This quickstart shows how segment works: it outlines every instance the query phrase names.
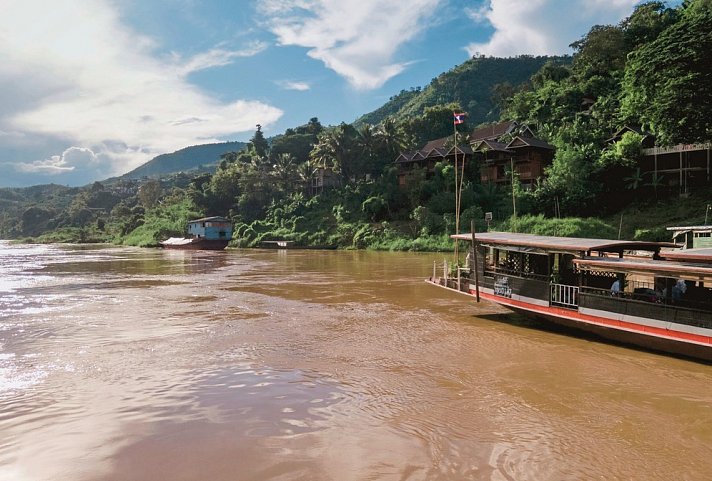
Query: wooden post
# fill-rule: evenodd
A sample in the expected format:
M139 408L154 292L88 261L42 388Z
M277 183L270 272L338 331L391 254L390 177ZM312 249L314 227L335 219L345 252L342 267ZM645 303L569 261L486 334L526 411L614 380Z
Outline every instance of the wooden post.
M433 266L433 270L432 281L435 282L436 276L436 262L434 259Z
M476 242L475 229L475 224L474 219L471 222L472 243L474 256L474 264L476 296L476 301L480 303L479 280L478 259L478 255Z

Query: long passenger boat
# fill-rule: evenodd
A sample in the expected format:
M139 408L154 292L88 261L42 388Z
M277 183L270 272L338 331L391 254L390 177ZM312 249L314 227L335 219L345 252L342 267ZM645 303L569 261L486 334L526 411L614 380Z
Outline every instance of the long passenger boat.
M452 238L472 242L467 266L452 271L446 265L440 274L434 265L433 277L427 281L439 286L497 303L529 316L595 333L602 337L659 351L712 361L712 249L678 249L678 245L671 243L569 238L498 232L453 235Z

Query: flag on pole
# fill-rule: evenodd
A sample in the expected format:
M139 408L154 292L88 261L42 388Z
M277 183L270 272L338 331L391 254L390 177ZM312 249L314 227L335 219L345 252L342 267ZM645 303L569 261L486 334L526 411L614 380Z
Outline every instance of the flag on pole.
M464 113L454 113L454 125L458 125L464 123L464 118L466 114Z

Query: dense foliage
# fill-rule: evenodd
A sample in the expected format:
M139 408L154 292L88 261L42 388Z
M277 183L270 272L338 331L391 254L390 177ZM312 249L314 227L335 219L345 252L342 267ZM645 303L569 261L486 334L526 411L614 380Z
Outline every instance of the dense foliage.
M416 88L402 91L397 95L390 98L388 102L378 109L357 119L354 125L359 126L367 123L375 125L390 117L402 119L413 119L425 113L426 109L450 103L455 103L468 112L470 123L474 125L498 120L503 100L522 84L527 83L531 76L541 68L545 63L566 64L570 62L570 57L522 56L508 58L499 58L476 56L433 79L429 85L424 88Z
M556 154L544 177L532 189L523 189L515 175L505 189L480 181L479 166L473 162L456 175L462 180L460 224L465 231L474 220L478 230L485 229L484 212L493 212L495 228L557 235L605 237L624 235L648 240L665 236L659 222L696 222L705 211L707 191L676 203L656 204L670 194L661 187L660 179L641 174L640 154L645 136L635 131L648 132L662 142L709 142L712 137L712 1L694 0L673 8L656 1L643 3L619 25L596 26L573 44L574 58L521 57L514 59L475 58L436 78L427 88L400 92L383 107L354 123L323 127L316 117L271 139L265 138L259 125L247 147L213 153L214 171L174 174L148 180L115 179L78 189L44 185L28 189L0 189L0 236L6 238L32 237L50 241L107 241L137 245L154 245L164 237L182 235L187 219L205 215L227 215L235 223L235 246L256 246L263 240L290 239L302 245L362 248L428 250L450 248L449 234L455 230L455 170L450 162L440 162L430 171L414 169L405 185L399 185L395 160L399 152L419 148L427 141L452 135L452 111L468 111L468 125L458 127L465 134L482 119L489 119L516 120L532 127L539 137L556 146ZM637 127L607 142L624 125ZM666 216L644 214L651 205ZM618 219L622 209L627 222Z

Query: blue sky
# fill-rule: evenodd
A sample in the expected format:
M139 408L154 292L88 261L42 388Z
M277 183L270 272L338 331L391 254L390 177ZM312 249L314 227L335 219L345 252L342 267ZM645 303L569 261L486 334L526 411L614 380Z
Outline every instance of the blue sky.
M353 121L360 115L372 111L403 89L427 85L433 78L477 53L500 56L572 53L567 45L585 34L593 25L617 23L632 12L635 0L93 0L0 0L0 187L49 183L80 185L127 172L158 155L192 145L230 140L248 140L259 122L268 137L318 117L324 126Z

